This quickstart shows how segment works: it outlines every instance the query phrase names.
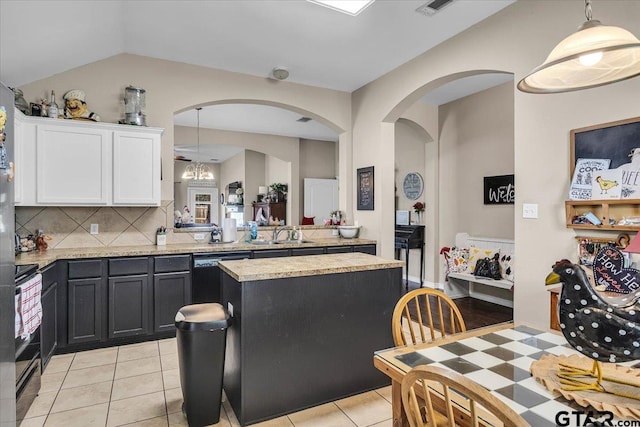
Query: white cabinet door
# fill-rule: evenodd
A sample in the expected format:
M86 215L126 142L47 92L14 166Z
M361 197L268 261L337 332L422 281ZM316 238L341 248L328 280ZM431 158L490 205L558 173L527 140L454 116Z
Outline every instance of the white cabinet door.
M109 202L111 170L111 132L102 128L93 128L73 126L37 124L36 151L36 165L37 169L36 190L36 200L37 204L60 205L105 205Z
M36 140L36 125L27 121L23 113L16 110L14 124L15 133L14 152L15 171L14 190L14 201L17 206L30 206L35 205L35 196L36 164L35 148Z
M114 131L113 148L113 205L160 205L161 190L160 135L143 132L134 132Z

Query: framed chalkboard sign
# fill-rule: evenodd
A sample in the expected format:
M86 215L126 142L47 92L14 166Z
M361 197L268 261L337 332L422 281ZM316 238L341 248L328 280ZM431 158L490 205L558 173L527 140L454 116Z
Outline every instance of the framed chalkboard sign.
M514 204L515 198L514 175L507 175L484 177L484 205L495 204Z
M416 200L422 195L424 184L422 176L416 172L412 172L406 174L403 180L403 192L406 197L411 200Z
M570 131L571 147L570 179L572 177L577 160L581 158L586 159L611 159L609 169L615 169L624 164L631 162L630 153L635 148L640 148L640 117L633 118L576 129Z
M357 169L357 210L374 210L374 166Z

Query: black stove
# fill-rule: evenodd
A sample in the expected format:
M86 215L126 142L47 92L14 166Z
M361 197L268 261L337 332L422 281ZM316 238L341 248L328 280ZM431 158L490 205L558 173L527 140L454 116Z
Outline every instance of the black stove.
M15 339L15 350L16 356L15 360L16 376L16 425L20 425L33 401L39 392L41 384L41 363L40 340L40 327L38 327L34 333L25 337L20 336ZM15 273L16 297L20 291L18 287L25 283L36 275L39 265L37 264L28 264L24 265L15 265Z
M30 276L34 274L39 267L39 264L28 264L24 265L15 265L15 282L17 283L21 281L25 278Z

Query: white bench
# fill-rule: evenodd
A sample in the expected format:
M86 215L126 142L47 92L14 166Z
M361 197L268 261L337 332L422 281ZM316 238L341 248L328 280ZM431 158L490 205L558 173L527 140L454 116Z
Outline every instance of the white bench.
M514 282L503 279L499 280L477 277L470 273L448 273L449 284L445 286L445 291L450 297L455 298L467 296L509 307L513 307L513 292ZM507 253L514 254L515 244L513 240L478 237L472 237L465 233L458 233L456 236L456 247L461 248L468 248L475 247L497 251L503 254Z

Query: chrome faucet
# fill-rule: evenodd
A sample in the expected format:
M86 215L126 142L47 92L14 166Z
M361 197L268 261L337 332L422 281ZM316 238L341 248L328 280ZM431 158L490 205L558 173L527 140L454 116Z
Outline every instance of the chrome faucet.
M273 231L272 239L273 241L277 241L280 233L281 232L286 230L289 234L289 229L285 226L276 226Z

